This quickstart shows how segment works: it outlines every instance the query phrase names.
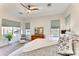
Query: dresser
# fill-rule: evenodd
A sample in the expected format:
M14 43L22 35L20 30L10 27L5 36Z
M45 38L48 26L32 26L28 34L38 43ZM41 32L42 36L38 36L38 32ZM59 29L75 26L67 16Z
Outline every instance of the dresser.
M31 40L34 40L38 38L44 38L44 35L43 34L39 34L37 35L33 35L31 36Z

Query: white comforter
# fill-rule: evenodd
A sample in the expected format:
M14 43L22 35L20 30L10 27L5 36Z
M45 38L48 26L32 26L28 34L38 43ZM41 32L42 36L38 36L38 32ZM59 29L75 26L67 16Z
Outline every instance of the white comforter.
M49 46L53 45L57 43L57 41L53 41L44 39L39 39L41 38L34 40L24 45L24 46L10 54L9 56L12 56L23 52L27 52L37 49Z

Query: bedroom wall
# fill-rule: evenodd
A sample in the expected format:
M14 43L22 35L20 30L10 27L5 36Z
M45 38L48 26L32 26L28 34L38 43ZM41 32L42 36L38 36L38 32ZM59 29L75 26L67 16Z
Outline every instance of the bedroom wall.
M22 33L26 33L24 31L24 28L25 30L24 25L22 21L23 21L23 18L21 17L13 16L9 13L13 11L9 9L8 10L8 5L4 4L0 4L0 39L2 36L2 29L1 31L2 24L1 20L4 18L5 19L14 21L19 22L21 23L21 29ZM11 7L14 9L16 7ZM13 6L12 4L11 6Z
M1 26L2 22L1 21L2 21L0 17L0 39L2 38L2 34L1 33L2 33Z
M64 16L65 18L69 13L71 16L71 28L72 32L79 34L79 4L75 3L74 3L65 11Z
M65 28L63 17L63 14L59 14L57 15L53 15L43 16L35 18L26 19L25 17L25 19L21 18L20 19L18 18L12 17L8 15L4 15L3 19L4 18L5 18L9 20L18 21L16 22L21 22L21 33L25 34L25 23L30 22L31 26L31 34L34 34L34 28L37 27L44 27L44 33L47 39L50 35L50 25L51 27L50 21L53 20L60 20L60 27L61 31L62 29L66 29ZM22 20L27 20L25 21Z
M64 28L64 24L63 21L64 23L63 19L63 15L61 14L57 15L52 15L44 16L36 18L33 19L33 18L29 20L26 20L26 22L30 22L31 24L31 34L34 34L34 28L37 27L44 27L44 33L47 39L50 35L50 25L51 27L50 21L53 20L60 20L60 29L66 29Z
M30 22L31 24L31 34L34 34L34 28L37 27L44 27L44 33L46 36L47 38L50 34L50 21L53 20L59 19L60 21L60 27L61 31L63 29L65 29L65 23L64 18L69 14L71 14L71 30L76 33L79 33L79 4L75 3L77 4L74 3L73 4L72 3L70 7L67 8L69 9L65 9L67 10L63 13L65 14L55 15L51 15L39 17L37 18L26 19L25 18L26 22ZM25 20L24 22L20 21L23 19L20 18L17 18L9 16L10 15L5 15L5 14L2 9L1 11L1 8L3 7L0 7L0 38L1 36L1 19L4 18L9 19L7 20L12 20L16 21L21 22L21 26L23 33L25 33L25 29L24 31L25 28L24 26ZM21 19L21 20L20 20L20 19Z

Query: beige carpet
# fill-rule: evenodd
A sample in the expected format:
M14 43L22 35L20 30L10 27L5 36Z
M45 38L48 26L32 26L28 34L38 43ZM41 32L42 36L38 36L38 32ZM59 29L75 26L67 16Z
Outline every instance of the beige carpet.
M0 47L0 56L5 56L9 55L9 54L23 46L25 44L16 43L12 43L14 44L10 44L6 46L2 47Z

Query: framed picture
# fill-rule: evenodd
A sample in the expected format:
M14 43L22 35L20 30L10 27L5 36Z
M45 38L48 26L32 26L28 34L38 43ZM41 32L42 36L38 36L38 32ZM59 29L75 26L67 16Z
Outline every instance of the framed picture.
M35 30L35 34L43 34L44 32L44 28L42 27L36 27Z

